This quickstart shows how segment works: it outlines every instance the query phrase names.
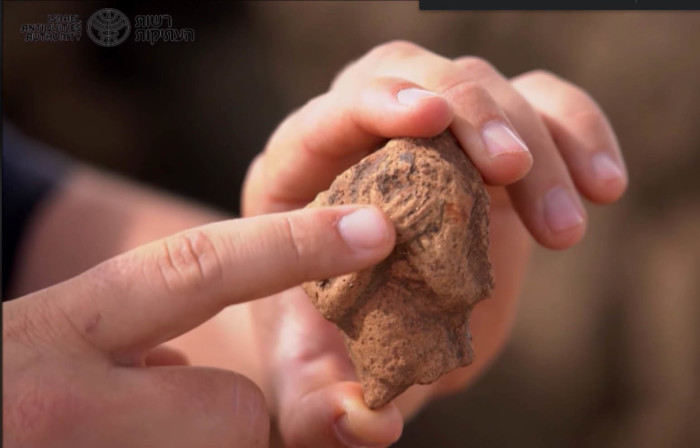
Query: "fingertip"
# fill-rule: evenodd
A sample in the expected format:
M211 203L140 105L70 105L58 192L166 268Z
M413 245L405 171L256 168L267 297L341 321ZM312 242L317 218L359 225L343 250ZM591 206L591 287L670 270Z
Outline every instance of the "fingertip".
M622 178L606 181L603 188L607 195L602 198L603 199L598 202L603 203L610 203L618 201L625 193L628 187L628 180L625 176L624 178Z
M393 223L382 210L375 206L368 205L352 209L341 217L337 223L338 232L345 243L358 255L384 257L389 254L395 243L395 229Z
M586 220L574 228L556 233L557 234L549 233L545 235L537 238L539 243L548 248L554 250L564 250L575 246L581 242L586 232Z
M291 402L289 397L283 405L279 422L281 434L287 446L359 447L385 447L397 441L403 429L403 419L396 405L390 403L377 410L371 410L364 404L361 385L352 381L340 381L316 389Z
M518 181L525 177L531 170L533 163L531 152L522 152L516 152L504 153L499 155L485 163L484 166L479 167L486 183L493 186L504 186L509 185Z
M587 198L596 203L601 204L607 204L617 201L623 195L627 188L628 184L628 178L627 174L619 162L612 157L608 151L602 151L593 155L590 159L590 167L586 177L586 185L577 185L583 191ZM583 175L575 176L577 183L584 183L577 179L585 177Z
M561 250L569 248L579 243L585 235L587 227L587 212L573 186L555 185L534 196L519 184L508 188L510 199L518 214L535 241L544 247L555 250Z
M397 406L393 403L389 403L379 409L373 410L367 407L363 399L361 387L358 383L348 383L340 392L337 397L344 412L335 420L333 430L335 435L342 444L347 447L387 446L395 442L400 438L403 428L403 418Z
M446 129L452 121L453 115L453 109L449 102L443 97L436 93L417 87L400 87L395 94L396 101L403 106L405 116L400 125L406 129L408 133L403 135L419 137L430 137L438 134Z
M388 446L398 441L402 433L403 427L402 416L396 405L391 402L377 410L373 410L353 404L345 404L345 412L334 424L334 433L340 442L347 447L381 447Z
M576 183L578 188L587 199L596 204L603 205L614 203L621 199L627 189L628 184L625 179L616 179L612 180L600 181L601 180L591 181L583 186L578 180Z
M542 228L537 239L543 245L551 249L562 250L573 246L580 242L585 234L587 223L587 214L577 194L565 187L555 186L545 193L541 202L541 218Z

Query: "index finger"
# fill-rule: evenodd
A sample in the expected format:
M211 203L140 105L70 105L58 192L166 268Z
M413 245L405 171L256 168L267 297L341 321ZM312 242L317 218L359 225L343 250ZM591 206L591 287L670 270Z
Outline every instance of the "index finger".
M394 77L379 77L360 85L333 90L312 100L285 120L274 133L265 150L252 164L244 186L243 211L246 216L295 208L310 202L318 192L328 187L336 176L379 147L384 140L393 137L433 137L446 129L452 119L452 110L445 99L405 79Z
M42 293L58 305L80 336L99 350L109 354L120 364L134 364L149 349L191 329L213 316L226 306L271 294L309 280L316 280L366 268L380 261L392 251L395 236L393 226L384 213L373 207L343 206L341 207L305 209L294 212L220 222L196 228L146 245L109 260L77 277Z

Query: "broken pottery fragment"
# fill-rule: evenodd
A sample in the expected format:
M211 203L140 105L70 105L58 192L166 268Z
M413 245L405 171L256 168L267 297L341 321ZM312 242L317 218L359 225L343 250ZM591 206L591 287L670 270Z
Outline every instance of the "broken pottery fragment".
M303 287L317 309L340 329L363 389L365 401L370 408L380 408L413 384L430 384L450 370L472 363L473 355L467 321L474 304L490 295L493 288L493 276L488 256L488 199L480 174L468 159L450 132L446 132L432 139L401 138L393 140L337 177L329 189L319 194L309 207L348 204L372 204L384 210L396 227L396 246L387 259L372 268L338 277L304 283Z

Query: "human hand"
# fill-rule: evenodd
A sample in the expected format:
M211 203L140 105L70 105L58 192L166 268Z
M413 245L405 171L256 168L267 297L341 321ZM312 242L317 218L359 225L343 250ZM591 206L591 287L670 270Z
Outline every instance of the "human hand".
M269 419L264 399L257 386L244 376L221 369L188 366L185 355L161 344L203 322L227 306L264 296L320 276L332 276L365 268L380 261L393 249L395 233L386 215L372 207L342 206L227 221L198 227L138 248L111 259L70 280L3 304L3 445L15 447L260 447L268 445Z
M504 345L512 323L531 247L531 237L547 248L564 249L576 244L586 232L586 214L580 195L598 204L615 202L627 187L626 169L614 134L602 111L585 91L545 71L528 72L509 81L485 60L472 57L449 60L408 42L394 42L377 47L344 70L334 81L329 91L307 103L283 122L251 166L243 192L244 215L254 215L303 207L345 170L392 137L432 137L449 127L485 180L491 199L490 224L490 256L497 284L491 299L479 303L472 312L470 324L476 358L471 366L453 371L431 386L413 386L393 403L378 411L367 410L344 347L335 327L322 318L299 287L254 305L256 318L265 324L259 337L275 349L268 358L268 371L272 373L265 386L278 420L280 433L288 446L387 445L399 437L402 423L395 409L408 418L432 396L456 390L471 382L490 364Z

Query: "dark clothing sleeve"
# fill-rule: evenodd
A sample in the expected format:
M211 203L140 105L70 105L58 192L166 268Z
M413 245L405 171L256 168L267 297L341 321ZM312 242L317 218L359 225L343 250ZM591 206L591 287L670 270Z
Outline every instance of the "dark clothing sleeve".
M15 126L3 121L2 130L2 279L2 296L4 301L11 281L17 253L28 225L39 204L51 194L65 177L70 168L69 161L45 145L24 135Z

